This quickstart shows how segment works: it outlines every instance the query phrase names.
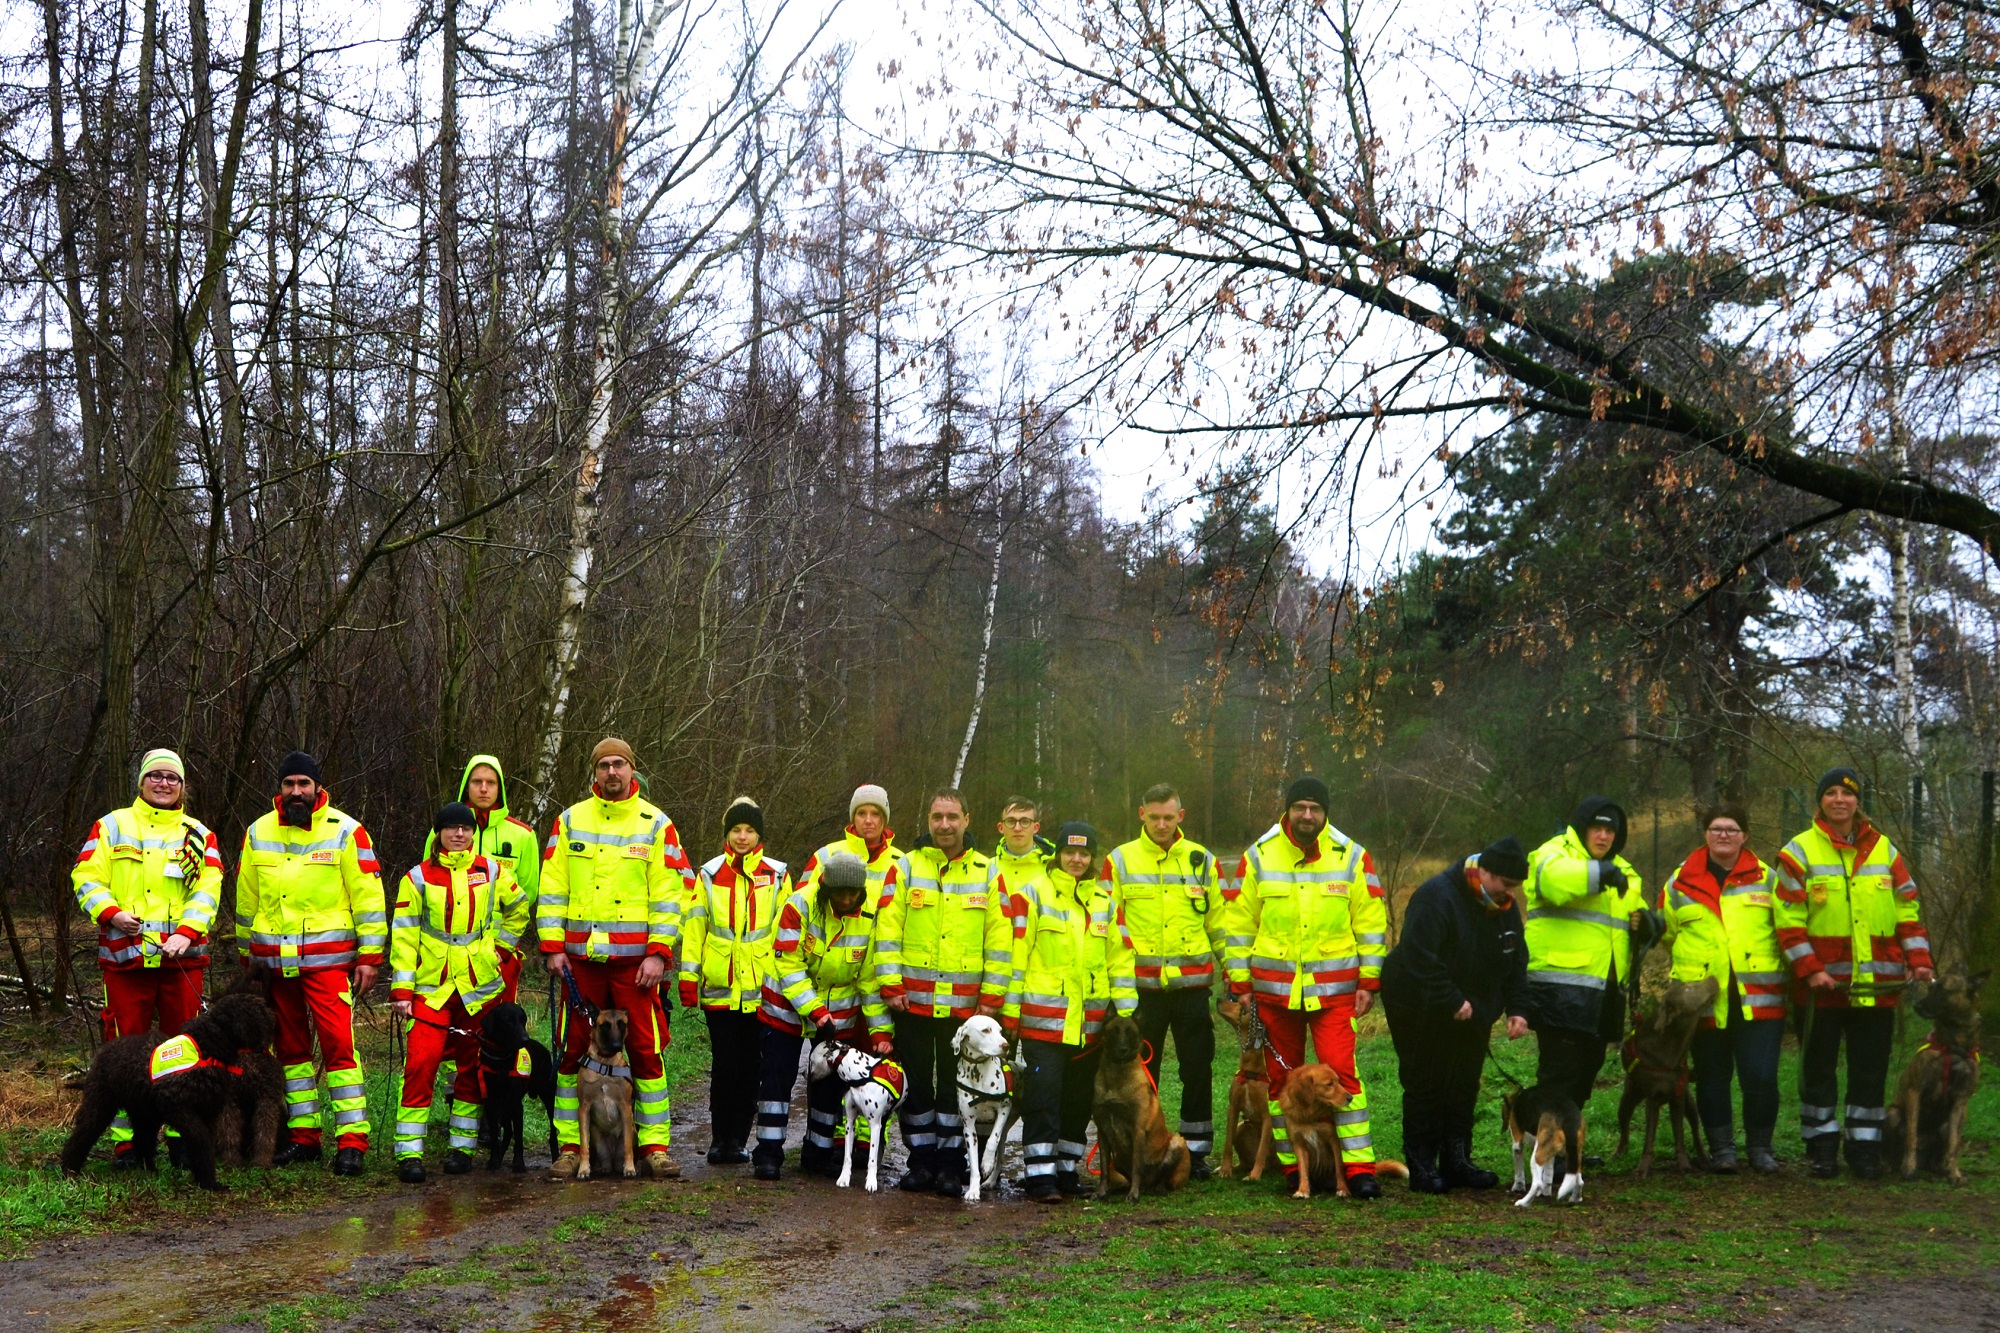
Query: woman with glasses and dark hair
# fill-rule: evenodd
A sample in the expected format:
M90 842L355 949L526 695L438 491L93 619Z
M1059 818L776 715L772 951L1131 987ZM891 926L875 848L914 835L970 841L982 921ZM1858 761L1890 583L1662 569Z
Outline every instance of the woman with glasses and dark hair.
M1697 1109L1711 1143L1710 1170L1733 1174L1738 1166L1730 1095L1732 1072L1742 1088L1743 1117L1749 1165L1763 1173L1780 1169L1771 1146L1779 1102L1777 1074L1786 1008L1787 971L1777 936L1775 872L1747 848L1748 818L1742 806L1724 801L1704 813L1703 846L1692 853L1664 888L1661 906L1672 954L1672 980L1698 981L1712 976L1720 983L1713 1013L1703 1018L1691 1044Z

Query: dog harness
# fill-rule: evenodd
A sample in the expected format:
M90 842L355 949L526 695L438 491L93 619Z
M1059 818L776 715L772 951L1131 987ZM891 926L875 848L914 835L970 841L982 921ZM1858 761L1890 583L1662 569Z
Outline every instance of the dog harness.
M581 1067L603 1076L628 1080L632 1078L630 1064L614 1065L596 1059L586 1053L580 1060ZM521 1061L526 1059L527 1053L524 1047L515 1065L519 1069Z
M1639 1052L1637 1032L1626 1038L1621 1047L1621 1061L1624 1071L1628 1076L1636 1068L1642 1068L1652 1073L1671 1075L1675 1080L1674 1096L1678 1099L1685 1098L1690 1078L1689 1065L1685 1058L1677 1067L1662 1066L1644 1059Z
M242 1075L241 1067L205 1056L192 1038L184 1034L167 1039L153 1050L149 1062L149 1077L154 1083L182 1073L203 1068L220 1068L233 1075Z
M1969 1061L1976 1070L1980 1063L1980 1051L1976 1044L1967 1051L1961 1052L1955 1050L1940 1038L1934 1029L1925 1039L1918 1049L1920 1053L1924 1051L1937 1051L1940 1059L1940 1094L1949 1094L1953 1060Z
M899 1103L904 1096L906 1084L906 1074L901 1065L892 1060L884 1059L877 1062L865 1083L871 1083L881 1087L891 1095Z
M1004 1088L998 1091L989 1091L966 1083L962 1080L956 1080L956 1086L974 1105L1008 1101L1015 1095L1015 1078L1013 1066L1009 1064L1004 1067Z

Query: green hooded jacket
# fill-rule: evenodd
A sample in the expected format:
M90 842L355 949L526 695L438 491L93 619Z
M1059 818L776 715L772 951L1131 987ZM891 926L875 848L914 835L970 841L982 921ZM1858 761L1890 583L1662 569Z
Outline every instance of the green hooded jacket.
M477 829L472 851L498 861L510 871L526 895L531 919L538 896L542 848L533 827L509 814L505 772L499 760L490 754L474 754L466 763L459 788L453 799L471 805L467 795L471 770L482 764L492 768L499 779L499 796L494 808L484 812L475 811L482 821ZM423 855L426 860L431 856L436 836L434 832L427 837Z

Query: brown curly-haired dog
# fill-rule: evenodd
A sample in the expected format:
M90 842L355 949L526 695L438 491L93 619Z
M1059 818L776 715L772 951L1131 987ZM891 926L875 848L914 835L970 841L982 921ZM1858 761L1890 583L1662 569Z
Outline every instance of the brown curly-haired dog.
M240 1054L241 1075L232 1078L232 1096L226 1100L214 1126L213 1137L217 1161L220 1166L234 1168L247 1165L269 1168L287 1117L283 1067L273 1056L264 1051L246 1050Z
M63 1174L74 1177L119 1110L126 1111L133 1130L133 1150L148 1170L155 1165L158 1131L170 1125L180 1133L185 1159L196 1183L204 1189L217 1190L213 1128L226 1103L234 1099L242 1070L242 1052L267 1050L275 1036L275 1018L269 1006L258 996L238 993L224 996L182 1029L199 1058L187 1067L155 1077L152 1069L154 1050L170 1039L157 1032L120 1037L101 1048L81 1084L82 1101L61 1156Z

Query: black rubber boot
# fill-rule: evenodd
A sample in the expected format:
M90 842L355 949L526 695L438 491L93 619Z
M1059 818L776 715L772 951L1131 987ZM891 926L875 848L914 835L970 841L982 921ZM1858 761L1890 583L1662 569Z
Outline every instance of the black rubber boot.
M448 1153L443 1168L446 1175L458 1175L467 1174L472 1171L474 1163L472 1153L463 1149L454 1149Z
M1445 1194L1452 1187L1438 1169L1439 1146L1437 1142L1420 1131L1407 1136L1405 1146L1409 1176L1408 1186L1412 1192L1426 1194Z
M780 1159L766 1157L754 1159L753 1178L759 1181L776 1181L781 1178L782 1168Z
M1214 1175L1214 1170L1205 1153L1190 1153L1190 1182L1205 1181L1212 1179Z
M1350 1196L1357 1200L1376 1200L1382 1198L1382 1193L1375 1172L1370 1168L1363 1170L1348 1170L1346 1178Z
M1065 1196L1077 1196L1085 1193L1090 1187L1075 1171L1058 1171L1054 1176L1056 1191Z
M299 1163L313 1163L322 1160L322 1150L318 1144L302 1144L295 1141L290 1141L275 1150L272 1159L273 1165L281 1167Z
M426 1179L426 1170L421 1158L405 1158L398 1161L397 1175L400 1182L408 1184L422 1184Z
M961 1170L954 1167L936 1171L933 1188L939 1196L957 1198L964 1196L966 1183Z
M1816 1179L1832 1179L1838 1175L1839 1136L1832 1134L1821 1134L1806 1141L1808 1163L1810 1175Z
M1858 1180L1875 1181L1883 1178L1884 1172L1879 1142L1849 1141L1846 1150L1850 1171Z
M1025 1195L1030 1202L1040 1204L1059 1204L1064 1202L1065 1197L1053 1175L1037 1175L1027 1179L1025 1186Z
M344 1147L337 1150L332 1168L333 1174L344 1176L358 1176L364 1172L364 1154L362 1149L351 1147Z
M1442 1140L1439 1173L1448 1187L1479 1190L1491 1189L1498 1185L1500 1179L1496 1173L1482 1168L1471 1160L1469 1137L1462 1135L1452 1135Z
M907 1192L931 1192L936 1188L937 1177L927 1164L912 1164L898 1183L898 1189Z

